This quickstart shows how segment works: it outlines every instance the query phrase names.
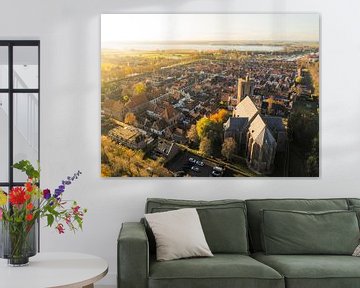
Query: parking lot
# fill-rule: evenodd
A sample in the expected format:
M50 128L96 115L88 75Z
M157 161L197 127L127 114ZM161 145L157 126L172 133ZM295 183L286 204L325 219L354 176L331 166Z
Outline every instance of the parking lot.
M188 176L195 177L210 177L213 170L213 167L217 165L201 157L186 151L181 151L176 157L169 162L166 166L169 170L175 173L179 171L184 171ZM203 162L204 166L194 163L192 163L188 160L191 158L197 161ZM197 168L192 168L199 171L195 171L190 168L195 167ZM223 176L228 176L227 174Z

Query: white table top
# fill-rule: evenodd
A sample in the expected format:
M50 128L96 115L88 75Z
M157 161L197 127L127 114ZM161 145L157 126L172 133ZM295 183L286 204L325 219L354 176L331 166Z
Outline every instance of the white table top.
M35 256L30 258L29 265L22 267L11 267L7 266L7 260L3 259L0 260L0 288L45 288L52 287L75 288L86 286L99 280L107 274L108 268L108 264L104 259L91 255L76 253L39 253Z

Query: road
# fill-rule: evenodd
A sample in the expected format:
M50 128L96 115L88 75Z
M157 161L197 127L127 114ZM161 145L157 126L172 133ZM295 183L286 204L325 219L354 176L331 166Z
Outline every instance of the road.
M216 164L197 155L191 153L187 151L180 151L176 157L166 164L166 168L174 173L178 171L184 171L191 177L208 177L213 175L211 175L214 166L218 166ZM204 166L200 166L190 162L188 158L193 158L200 161L204 162ZM232 171L226 171L223 177L233 177ZM195 166L199 168L198 172L191 170L191 166Z

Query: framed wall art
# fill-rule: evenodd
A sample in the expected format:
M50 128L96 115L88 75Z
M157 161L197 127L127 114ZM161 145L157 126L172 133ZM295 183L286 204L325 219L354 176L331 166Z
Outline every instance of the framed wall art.
M320 15L309 14L103 14L101 18L101 172L104 177L270 177L319 177L319 53Z

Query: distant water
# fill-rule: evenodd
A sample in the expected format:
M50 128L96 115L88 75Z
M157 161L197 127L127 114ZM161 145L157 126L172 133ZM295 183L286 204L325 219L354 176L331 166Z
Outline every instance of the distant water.
M233 50L242 51L265 52L273 52L285 50L283 46L265 45L231 45L203 44L189 44L185 43L181 44L166 43L162 44L144 43L102 43L102 48L109 49L115 49L127 51L136 50L145 51L168 50L195 50L199 51L220 50Z

